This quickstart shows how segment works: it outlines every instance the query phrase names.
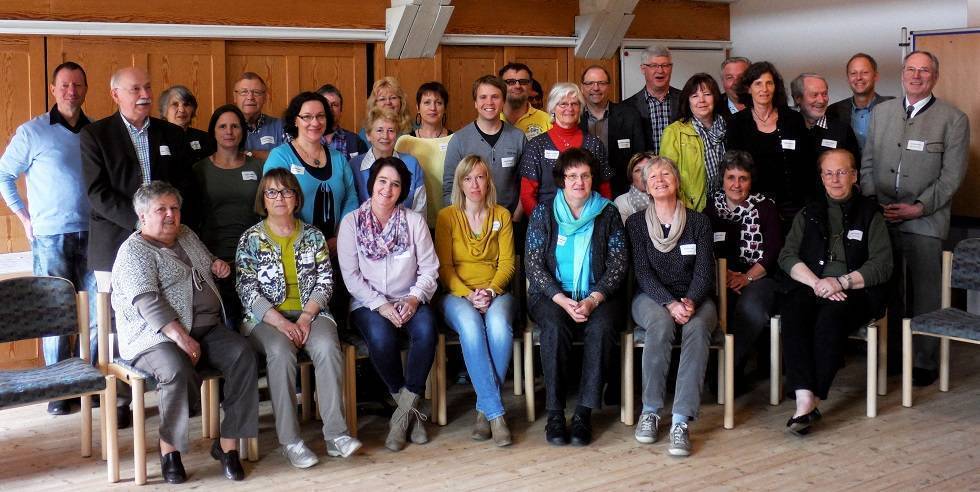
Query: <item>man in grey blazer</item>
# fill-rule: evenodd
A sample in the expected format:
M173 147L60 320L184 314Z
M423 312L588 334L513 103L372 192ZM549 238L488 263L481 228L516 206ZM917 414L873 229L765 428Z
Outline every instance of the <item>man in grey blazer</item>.
M641 70L645 79L645 86L639 92L622 102L634 107L640 115L643 123L643 129L646 139L646 149L655 152L659 152L661 138L664 128L678 119L680 105L679 96L681 91L670 86L673 63L669 49L662 45L651 45L644 52L641 58Z
M941 304L941 267L942 241L948 235L952 199L966 173L969 145L969 123L966 114L931 94L939 75L939 61L932 53L915 50L905 57L901 80L906 97L880 103L872 112L861 168L861 187L864 194L876 197L883 209L883 214L889 225L895 263L893 279L895 288L889 306L892 340L900 340L898 326L903 316L912 316L939 309ZM937 377L938 339L919 336L915 341L913 383L920 386L930 385Z

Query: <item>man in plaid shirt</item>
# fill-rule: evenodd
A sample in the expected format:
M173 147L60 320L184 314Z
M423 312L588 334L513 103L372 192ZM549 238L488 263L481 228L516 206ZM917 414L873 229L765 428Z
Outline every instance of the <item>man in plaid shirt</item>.
M670 86L670 82L673 64L669 49L662 45L651 45L644 52L641 58L641 70L645 79L645 87L623 103L631 105L639 112L645 122L644 131L647 142L647 148L655 152L659 153L661 137L664 129L671 123L677 120L679 108L679 90Z

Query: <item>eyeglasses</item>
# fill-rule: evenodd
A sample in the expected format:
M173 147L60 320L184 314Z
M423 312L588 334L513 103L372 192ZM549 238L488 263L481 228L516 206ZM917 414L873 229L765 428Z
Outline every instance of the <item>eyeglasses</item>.
M573 108L579 108L581 107L581 103L577 101L573 101L575 102L562 102L556 105L557 108L563 110Z
M271 200L275 200L281 196L285 199L292 198L296 196L296 192L292 189L277 189L269 188L264 191L264 196Z
M646 68L653 70L663 70L665 71L672 68L673 63L665 63L663 64L641 64L641 67Z
M605 87L611 84L610 83L609 81L591 81L589 82L582 82L582 85L586 87Z
M850 175L856 172L854 170L840 169L836 171L827 171L821 172L822 179L832 180L835 176L841 178Z
M504 82L509 86L513 86L519 84L523 86L529 86L532 80L524 78L522 79L505 79Z
M239 96L244 97L250 95L256 97L261 97L265 96L267 91L263 89L240 89L233 92Z
M382 103L395 102L400 101L401 97L399 96L390 96L388 97L379 97L375 99L376 103Z
M905 67L903 70L906 75L913 76L917 74L920 75L928 75L932 73L932 69L925 67Z
M300 114L296 116L307 123L312 123L314 119L320 122L326 122L327 118L326 113L320 113L316 114Z
M566 182L573 182L581 180L582 181L589 181L593 178L592 174L588 173L584 173L582 174L564 174L564 178Z

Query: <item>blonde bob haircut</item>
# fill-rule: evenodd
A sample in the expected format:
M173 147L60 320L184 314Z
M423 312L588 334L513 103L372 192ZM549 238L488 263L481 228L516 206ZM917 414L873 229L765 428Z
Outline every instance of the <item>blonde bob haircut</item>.
M471 154L462 158L455 170L453 188L451 194L451 204L457 207L461 210L465 210L465 195L463 191L463 181L466 176L479 166L482 166L486 173L487 181L487 192L484 199L484 204L487 210L492 210L497 204L497 199L496 190L489 167L479 155Z
M395 77L387 76L375 81L372 88L371 93L367 101L367 107L372 111L376 106L376 100L379 94L383 90L387 90L394 93L401 100L400 108L395 121L398 134L405 134L411 131L413 122L410 114L404 91Z
M676 195L678 200L682 200L681 187L681 180L679 170L675 162L669 158L661 156L655 156L649 160L651 161L643 168L643 177L644 181L648 180L653 169L662 167L668 169L674 177L675 181ZM649 195L650 191L648 188L647 192Z
M380 120L391 123L395 126L396 133L400 134L399 125L399 116L393 111L387 108L376 107L372 107L369 111L364 125L366 135L370 137L370 135L376 122Z

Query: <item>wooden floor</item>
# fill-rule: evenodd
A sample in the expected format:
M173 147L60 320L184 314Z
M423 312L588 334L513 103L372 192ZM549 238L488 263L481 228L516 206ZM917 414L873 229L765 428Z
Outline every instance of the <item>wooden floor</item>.
M915 408L900 407L900 377L889 378L889 395L881 398L878 418L864 417L864 357L853 359L841 373L829 401L820 406L825 416L816 432L803 440L784 433L784 424L794 409L788 400L777 407L768 406L766 381L736 401L736 429L722 430L722 409L706 394L702 418L692 425L694 455L686 459L668 457L663 442L645 446L634 441L631 428L618 423L619 407L606 408L593 417L597 439L589 448L549 447L543 439L544 418L527 425L521 397L507 396L508 418L516 439L513 447L502 449L469 439L474 397L469 386L453 386L449 396L449 426L429 426L431 443L392 453L383 448L385 418L364 416L360 422L360 437L366 443L361 453L349 459L327 458L316 422L303 426L305 439L322 459L319 465L307 470L292 469L277 450L271 407L265 401L261 407L260 462L246 465L247 480L233 486L239 490L387 490L391 489L650 490L737 490L846 490L980 490L980 348L953 343L950 393L939 393L937 384L915 393ZM133 489L132 436L129 430L120 432L122 483L108 485L103 461L78 456L78 415L54 418L46 414L43 404L0 412L0 490L60 491ZM193 419L192 450L183 457L190 476L185 488L216 489L233 488L207 454L209 443L199 438L199 419ZM161 481L156 451L150 450L147 489L174 489ZM147 442L155 443L158 420L151 408Z

